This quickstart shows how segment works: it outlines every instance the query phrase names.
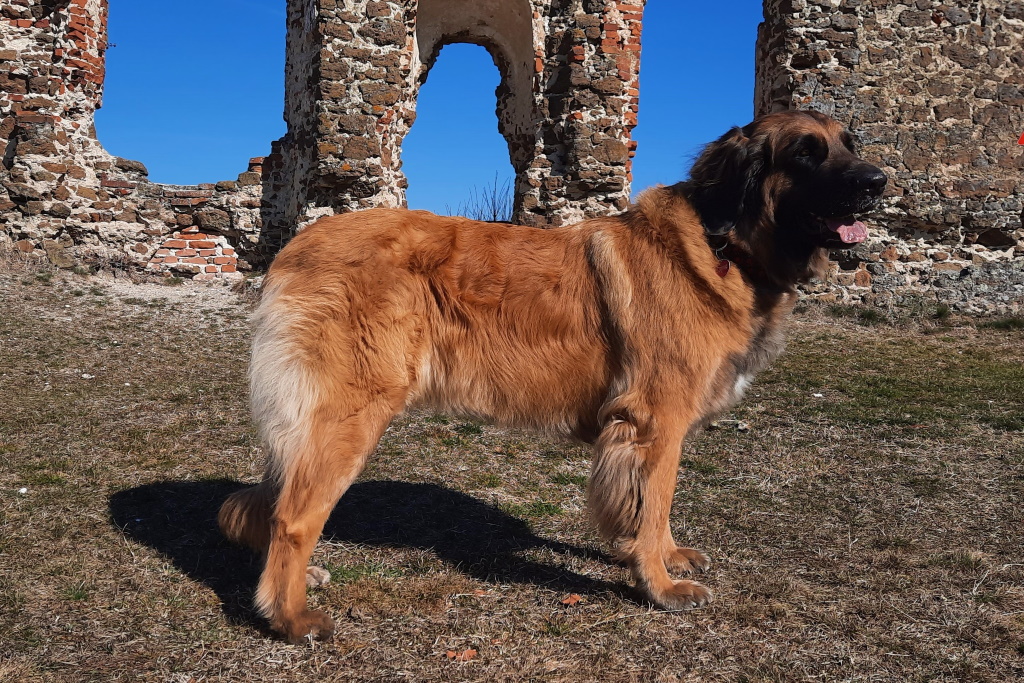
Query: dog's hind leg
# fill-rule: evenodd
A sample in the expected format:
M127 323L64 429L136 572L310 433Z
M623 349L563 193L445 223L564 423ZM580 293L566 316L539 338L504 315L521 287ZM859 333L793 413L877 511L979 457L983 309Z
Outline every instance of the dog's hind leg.
M233 542L246 546L265 555L269 547L272 515L277 492L276 482L269 476L261 483L231 494L221 507L218 517L219 526L226 537ZM330 574L322 568L311 566L307 568L307 585L315 587L324 585L330 581Z
M665 538L679 460L683 429L674 438L665 434L645 434L627 418L610 420L597 440L593 469L588 490L588 504L601 534L611 542L617 554L629 564L640 591L655 604L666 609L682 609L702 606L712 599L711 591L695 581L673 581L666 568Z
M307 637L328 638L333 632L333 621L324 613L307 609L305 589L308 561L330 513L337 501L360 472L386 426L396 411L389 405L377 402L347 416L337 417L324 407L312 414L308 439L298 451L283 458L277 473L278 494L269 525L269 544L265 566L256 595L256 607L268 618L272 629L282 634L291 643L302 643Z

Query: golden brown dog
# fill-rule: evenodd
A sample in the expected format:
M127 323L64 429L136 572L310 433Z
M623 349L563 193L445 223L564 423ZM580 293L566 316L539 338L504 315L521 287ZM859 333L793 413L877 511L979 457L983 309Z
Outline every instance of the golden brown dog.
M695 164L688 182L648 190L625 214L549 230L442 217L421 211L373 210L325 218L298 234L279 255L268 273L256 319L250 370L252 410L269 458L263 483L230 496L220 511L220 524L226 536L267 553L255 604L288 641L330 636L334 624L326 614L306 609L306 566L329 513L358 474L390 420L410 406L428 406L579 439L595 446L587 501L598 529L630 567L640 589L654 604L667 608L697 607L709 602L712 594L696 581L671 579L669 572L702 570L709 562L700 551L675 545L668 520L684 437L711 417L737 402L751 378L782 349L781 321L794 302L794 285L811 277L826 262L827 248L849 246L865 238L865 227L851 215L873 207L884 190L886 175L854 155L850 136L836 121L807 111L766 116L709 144Z

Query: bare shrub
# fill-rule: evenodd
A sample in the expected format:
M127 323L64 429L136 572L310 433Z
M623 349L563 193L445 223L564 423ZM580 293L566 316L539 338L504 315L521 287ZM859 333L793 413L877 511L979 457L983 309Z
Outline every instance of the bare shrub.
M513 207L513 191L511 179L500 180L496 171L493 181L481 188L475 185L471 187L468 199L457 205L454 209L449 205L445 205L445 214L451 216L458 215L477 220L492 222L511 222Z

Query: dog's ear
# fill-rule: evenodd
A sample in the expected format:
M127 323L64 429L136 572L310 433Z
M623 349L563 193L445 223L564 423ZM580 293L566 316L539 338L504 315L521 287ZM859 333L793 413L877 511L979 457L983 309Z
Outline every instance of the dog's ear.
M719 235L725 234L735 228L745 214L752 215L760 210L760 188L764 167L764 140L747 136L743 128L735 127L720 138L706 146L692 167L689 180L684 185L686 195L700 216L708 234Z

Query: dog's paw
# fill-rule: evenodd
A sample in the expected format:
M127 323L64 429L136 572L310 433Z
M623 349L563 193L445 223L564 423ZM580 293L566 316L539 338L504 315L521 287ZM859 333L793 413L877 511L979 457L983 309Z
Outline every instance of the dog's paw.
M295 645L309 643L313 640L327 640L333 636L335 625L333 621L326 613L319 611L305 610L295 618L274 628L279 631L287 642Z
M664 559L667 568L669 572L682 573L705 572L710 566L710 560L705 554L698 550L691 548L678 547L667 552Z
M703 607L709 604L713 599L713 595L709 589L698 582L687 580L673 581L670 588L661 591L647 590L648 597L657 607L668 610L685 610Z
M330 573L326 570L322 568L313 566L308 566L306 572L306 585L310 588L316 588L321 587L330 583L331 577Z

